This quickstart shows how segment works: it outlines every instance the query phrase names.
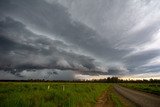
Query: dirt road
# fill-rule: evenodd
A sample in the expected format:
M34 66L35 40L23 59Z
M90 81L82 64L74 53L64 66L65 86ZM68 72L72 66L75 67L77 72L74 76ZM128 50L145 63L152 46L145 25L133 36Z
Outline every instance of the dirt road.
M110 97L107 91L103 92L102 94L98 99L96 105L96 107L114 107L113 104L114 106L113 102L112 102Z
M114 87L117 92L130 100L135 103L139 106L144 107L160 107L160 97L158 96L153 95L146 93L142 92L129 89L118 85L115 85Z

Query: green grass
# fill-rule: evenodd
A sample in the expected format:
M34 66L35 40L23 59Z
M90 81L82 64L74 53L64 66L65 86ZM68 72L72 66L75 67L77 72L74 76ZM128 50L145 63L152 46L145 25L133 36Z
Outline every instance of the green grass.
M116 94L112 92L110 95L113 102L114 102L115 106L116 107L123 107L123 105L119 98Z
M160 84L152 83L121 83L123 84L119 84L121 85L128 88L135 89L137 90L146 92L158 95L160 95Z
M45 83L41 82L38 83L34 82L26 82L28 83L22 82L0 82L0 107L91 107L95 105L97 98L100 94L110 86L109 84L93 83L54 83L50 82ZM48 89L48 86L50 86L50 89ZM113 98L115 98L113 94ZM64 86L64 90L63 88Z

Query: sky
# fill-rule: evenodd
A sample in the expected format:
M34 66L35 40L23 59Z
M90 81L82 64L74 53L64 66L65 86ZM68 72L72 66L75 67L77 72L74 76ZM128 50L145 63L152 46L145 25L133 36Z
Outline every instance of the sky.
M117 76L121 78L147 79L149 78L160 79L160 0L0 0L0 75L0 79L38 79L61 80L88 79L95 79L104 78L112 76Z

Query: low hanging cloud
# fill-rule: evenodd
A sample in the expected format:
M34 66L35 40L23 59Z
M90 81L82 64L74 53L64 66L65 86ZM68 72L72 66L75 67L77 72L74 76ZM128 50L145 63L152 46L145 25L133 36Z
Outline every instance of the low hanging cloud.
M34 75L37 71L31 71L35 73L30 73L23 70L27 69L42 69L46 68L50 69L69 70L76 70L83 71L87 72L83 74L92 74L93 73L88 73L89 71L90 70L95 71L98 66L94 63L94 59L90 57L82 55L79 55L75 53L70 53L62 49L68 47L67 44L63 43L63 41L55 40L51 40L42 35L37 35L30 31L26 29L24 25L20 22L16 21L9 17L4 18L6 19L0 21L0 27L2 31L0 38L1 43L0 41L1 57L2 55L0 64L2 68L0 69L5 69L5 67L3 68L2 66L8 66L8 64L11 64L12 69L19 69L17 70L11 70L10 73L14 74L17 76L22 77L26 74L27 75L33 74ZM103 71L99 71L98 75L99 74L103 74ZM15 38L19 38L18 40ZM17 29L19 30L14 30Z
M22 78L29 79L34 79L32 78L36 79L40 79L51 80L55 79L53 80L74 80L75 79L74 76L74 72L70 70L63 71L55 69L54 70L52 69L42 69L44 70L29 71L23 70L25 71L23 71L19 74L24 77Z
M108 73L106 74L111 75L123 75L129 73L129 70L125 67L121 66L117 67L119 66L115 67L111 67L108 69Z
M159 8L160 4L159 0L141 1L123 1L115 0L111 1L101 0L70 0L66 1L62 0L14 0L1 0L0 3L0 59L0 68L4 70L5 67L6 72L18 76L22 78L28 75L35 75L38 71L23 71L27 69L49 69L58 70L56 75L63 70L65 75L66 71L72 71L76 74L89 75L121 75L151 72L159 72L159 68L155 67L154 65L150 66L145 66L160 55L160 50L156 47L149 47L149 44L154 38L159 36L160 23L160 12ZM17 71L11 70L6 67L20 69ZM46 75L48 71L44 70L44 74L41 75ZM156 40L156 45L160 44L160 42ZM36 78L35 76L30 76L30 78Z

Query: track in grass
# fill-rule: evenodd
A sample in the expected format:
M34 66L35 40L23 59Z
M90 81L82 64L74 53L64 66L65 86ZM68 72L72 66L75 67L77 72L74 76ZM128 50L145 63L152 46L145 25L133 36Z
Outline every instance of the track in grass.
M96 107L113 107L114 106L113 101L112 102L109 92L110 94L110 89L107 89L107 90L103 92L97 100L96 105Z
M99 97L98 99L95 107L138 107L135 105L136 104L132 102L126 98L121 95L122 94L117 93L113 86L113 85L114 84L110 85L110 87L105 90Z

